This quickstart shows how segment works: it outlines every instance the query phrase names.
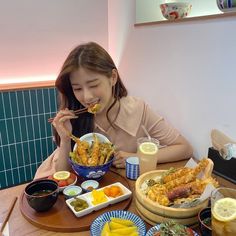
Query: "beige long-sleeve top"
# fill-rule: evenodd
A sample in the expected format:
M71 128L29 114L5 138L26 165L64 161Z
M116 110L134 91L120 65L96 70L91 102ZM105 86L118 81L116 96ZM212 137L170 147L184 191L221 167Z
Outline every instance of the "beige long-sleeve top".
M178 131L165 121L165 119L161 116L152 111L148 105L145 102L138 98L129 96L123 97L120 101L120 110L118 115L114 123L116 128L110 126L107 131L104 130L96 124L94 132L102 133L115 145L117 150L125 151L126 152L135 153L137 149L137 139L146 136L141 126L144 125L151 137L158 139L161 145L171 145L178 137L180 135ZM55 161L59 161L57 155L58 157L59 147L41 164L36 173L35 178L37 178L50 175L57 171L55 167ZM69 155L64 158L68 158Z

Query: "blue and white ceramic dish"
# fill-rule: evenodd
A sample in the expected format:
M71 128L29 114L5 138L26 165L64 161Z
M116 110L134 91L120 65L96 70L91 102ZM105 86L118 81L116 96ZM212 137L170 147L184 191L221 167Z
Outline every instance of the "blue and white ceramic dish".
M93 190L98 188L99 186L99 185L98 181L94 180L87 180L81 183L81 188L82 188L84 192L89 192Z
M138 216L128 211L118 210L114 211L107 212L97 217L93 222L90 228L90 230L91 236L96 236L101 235L101 232L106 222L110 221L111 216L112 217L116 217L118 218L127 219L133 221L134 223L138 228L138 230L139 236L145 236L146 232L146 227L144 221Z
M114 156L113 156L111 160L105 164L96 166L86 166L80 165L76 163L74 163L69 157L69 163L71 164L72 168L76 174L84 178L85 179L93 179L97 180L101 179L102 176L106 174L109 170L112 164Z
M154 233L160 230L160 224L159 224L157 225L156 225L149 229L146 235L147 236L153 236ZM193 232L194 236L199 236L194 230Z
M86 166L75 163L69 157L69 163L71 164L72 168L76 174L84 178L85 179L93 179L98 180L102 178L109 170L112 164L114 157L115 156L112 156L109 161L105 164L100 165L96 166ZM82 141L85 141L89 143L91 145L94 140L94 139L93 135L95 134L98 138L99 142L105 142L103 143L109 142L110 144L110 142L107 137L101 134L97 133L89 133L80 137L81 142ZM73 150L76 150L77 146L77 144L75 144Z

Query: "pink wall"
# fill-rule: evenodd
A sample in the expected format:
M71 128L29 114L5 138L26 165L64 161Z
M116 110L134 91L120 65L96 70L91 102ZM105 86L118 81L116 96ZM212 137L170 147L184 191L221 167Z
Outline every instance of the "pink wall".
M65 58L71 49L81 42L96 41L108 49L108 13L107 0L101 0L97 1L91 0L59 0L39 0L10 0L8 1L2 1L0 9L0 30L1 34L0 39L0 83L7 79L10 80L16 78L19 83L21 78L32 79L43 76L53 79L58 72Z

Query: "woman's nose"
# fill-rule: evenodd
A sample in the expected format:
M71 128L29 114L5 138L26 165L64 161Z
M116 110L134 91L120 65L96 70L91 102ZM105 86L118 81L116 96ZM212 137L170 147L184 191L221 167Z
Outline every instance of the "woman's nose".
M90 89L89 88L85 88L84 91L84 100L86 103L91 101L93 99L93 95Z

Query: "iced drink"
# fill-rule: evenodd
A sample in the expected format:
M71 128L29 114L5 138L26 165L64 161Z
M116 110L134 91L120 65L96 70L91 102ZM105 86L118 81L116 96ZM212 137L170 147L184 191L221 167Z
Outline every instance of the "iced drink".
M159 142L158 140L152 138L152 139L145 138L141 138L139 139L138 140L138 149L137 154L139 158L140 172L140 174L142 174L149 171L154 170L156 169L157 159L157 154L158 150Z
M211 200L212 222L212 235L215 236L235 236L236 234L236 191L235 189L225 188L218 188L212 193Z

